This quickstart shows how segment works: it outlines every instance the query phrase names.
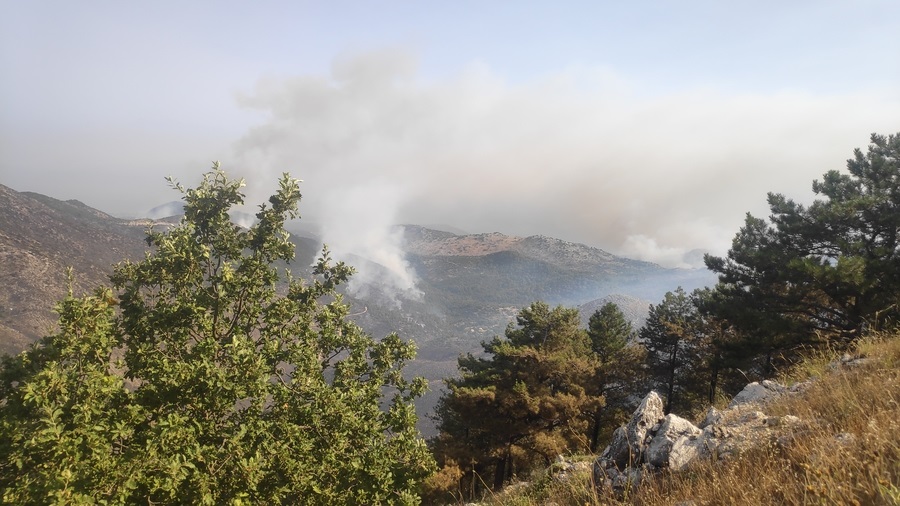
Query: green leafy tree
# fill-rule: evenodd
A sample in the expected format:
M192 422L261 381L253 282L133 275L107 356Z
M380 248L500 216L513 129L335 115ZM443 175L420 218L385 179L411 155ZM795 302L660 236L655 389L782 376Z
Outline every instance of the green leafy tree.
M242 181L230 180L216 165L195 190L172 183L185 197L185 217L172 230L147 234L151 250L143 261L118 265L112 277L116 292L104 289L89 297L67 297L60 305L60 332L18 357L4 359L0 395L0 484L5 502L38 504L84 502L174 504L351 504L416 503L419 483L432 471L433 461L417 431L413 400L425 391L424 379L405 380L400 371L414 355L414 346L393 335L376 342L347 318L349 309L335 289L353 273L347 265L331 262L326 248L315 266L315 278L309 283L280 274L273 264L291 259L295 250L283 228L286 219L297 217L299 183L284 174L278 190L257 213L258 222L247 231L230 222L228 210L243 202Z
M485 357L464 356L459 359L460 377L446 380L447 391L440 401L437 411L439 434L434 443L438 460L442 465L457 468L469 495L475 495L483 481L482 476L493 470L493 488L499 488L514 471L526 471L536 464L549 464L557 455L569 451L586 449L585 433L587 421L583 415L592 411L603 399L589 395L586 388L596 366L585 331L581 329L577 310L560 307L552 309L545 303L537 302L519 312L516 323L507 328L505 339L497 337L483 345Z
M900 134L887 136L873 134L867 153L856 148L853 158L847 161L847 173L831 170L811 185L814 193L821 197L807 207L779 194L769 194L770 221L748 215L725 258L706 256L706 265L720 276L720 290L725 296L719 312L740 328L768 357L768 370L775 354L818 342L820 336L831 343L847 342L858 337L867 329L895 322L900 312L900 163Z
M70 294L55 306L59 315L59 332L44 339L41 344L16 357L3 356L0 372L0 501L11 504L93 504L102 499L114 504L126 503L137 485L132 474L136 465L125 458L136 426L147 421L141 407L131 402L123 377L112 373L110 359L119 343L115 330L114 299L109 289L99 289L94 295L78 298Z

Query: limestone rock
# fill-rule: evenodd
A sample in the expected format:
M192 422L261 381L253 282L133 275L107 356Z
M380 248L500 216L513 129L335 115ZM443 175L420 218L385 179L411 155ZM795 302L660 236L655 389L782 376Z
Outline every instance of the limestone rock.
M647 448L647 440L652 431L658 429L664 418L663 400L657 392L652 391L645 396L627 424L616 429L609 444L598 459L594 462L593 469L594 482L600 487L610 488L615 492L620 494L626 490L639 485L642 475L640 466Z
M743 390L734 397L728 407L730 409L745 404L762 404L779 396L784 393L787 389L776 382L769 380L762 380L764 381L751 383L745 386Z
M681 436L674 442L669 452L667 462L669 469L673 471L679 471L687 467L696 460L707 457L710 453L708 447L706 438L702 434L699 436Z
M674 471L682 470L701 460L724 460L764 443L788 437L797 430L802 430L801 420L795 416L768 416L763 411L767 402L779 396L796 392L773 381L749 383L724 410L709 409L700 427L674 414L663 416L663 401L656 392L651 392L644 398L628 423L616 429L610 443L593 464L594 481L598 487L610 490L619 495L638 486L648 476L665 468Z
M703 421L699 427L701 430L708 426L718 423L722 420L722 416L721 412L714 407L711 406L707 411L706 415Z
M645 445L645 440L650 429L664 418L663 401L657 392L651 391L642 401L633 414L631 419L627 425L616 429L609 445L600 457L611 462L620 470L641 462Z
M669 414L665 417L644 451L644 461L652 466L661 467L670 467L669 459L674 445L682 439L693 438L695 441L702 431L687 420L673 414ZM682 441L679 447L685 447L686 442ZM685 458L679 457L679 461Z

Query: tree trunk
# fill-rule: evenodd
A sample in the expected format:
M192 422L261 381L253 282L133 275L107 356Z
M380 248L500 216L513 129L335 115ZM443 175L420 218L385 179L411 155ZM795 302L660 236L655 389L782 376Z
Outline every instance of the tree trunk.
M668 415L670 413L673 402L675 378L676 370L678 345L676 341L673 348L673 351L671 355L669 380L667 386L667 390L666 401L664 409L664 414Z
M709 404L714 405L717 388L718 379L719 371L719 358L717 355L713 360L711 371L710 379L708 400Z
M603 412L602 408L598 408L594 414L593 419L593 423L591 433L590 445L589 448L591 452L596 452L599 441L600 432L601 426L601 419Z
M498 458L495 469L493 484L493 489L498 490L502 487L505 480L506 462L506 457Z

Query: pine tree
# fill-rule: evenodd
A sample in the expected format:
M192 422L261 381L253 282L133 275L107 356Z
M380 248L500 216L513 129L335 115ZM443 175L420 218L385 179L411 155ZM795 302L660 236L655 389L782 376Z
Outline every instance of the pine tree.
M822 196L807 207L779 194L768 194L771 216L769 221L747 215L745 225L736 236L726 258L706 256L706 265L720 276L720 291L726 296L721 305L721 315L736 325L767 354L769 367L774 355L819 342L819 336L836 345L857 338L870 328L893 324L900 315L900 161L900 134L885 136L873 134L867 153L856 148L853 158L847 161L847 173L831 170L812 184L813 193Z
M584 435L587 421L583 415L592 412L602 399L587 394L586 387L597 364L591 355L586 333L581 329L577 310L560 307L552 309L545 303L537 302L519 312L516 324L508 327L504 338L497 337L483 345L485 357L475 357L470 354L459 359L460 378L446 379L447 391L440 401L437 411L439 435L433 444L440 464L461 468L464 488L471 496L481 482L491 483L498 489L514 470L524 471L536 464L549 464L558 454L573 450L585 450ZM484 475L493 469L493 478Z
M663 300L659 304L651 306L648 320L639 333L641 339L647 349L647 361L650 378L656 388L660 389L666 398L664 410L667 415L675 407L681 412L692 407L693 395L697 392L696 383L701 348L698 311L693 299L679 286L675 291L666 293Z
M590 316L588 326L588 335L591 342L591 349L603 362L608 361L611 356L625 347L629 340L633 337L634 331L631 324L616 304L609 302L596 311Z
M588 326L588 336L593 354L597 359L597 366L588 390L593 395L604 400L590 415L591 421L588 433L590 451L597 451L600 444L603 428L614 428L620 422L620 418L624 412L629 412L629 397L643 380L643 370L642 365L646 351L640 344L634 342L635 332L631 324L616 304L611 302L598 309L590 316Z

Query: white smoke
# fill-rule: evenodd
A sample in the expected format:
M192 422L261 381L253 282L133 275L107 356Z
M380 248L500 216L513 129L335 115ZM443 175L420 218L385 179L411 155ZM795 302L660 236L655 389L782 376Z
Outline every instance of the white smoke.
M327 196L322 205L322 239L334 253L336 259L345 261L357 268L357 273L352 277L348 287L353 294L367 298L375 288L391 302L399 307L403 299L419 300L423 293L416 288L417 276L405 258L402 246L403 240L402 229L392 226L395 222L395 205L400 199L396 187L387 185L336 187Z
M246 134L236 145L240 164L248 170L248 179L273 181L283 170L304 179L302 213L323 225L324 237L338 255L359 254L385 267L370 281L385 283L398 293L415 296L415 276L402 256L398 238L389 226L398 223L445 223L474 233L496 231L523 236L541 233L672 266L685 266L684 254L698 247L722 255L748 212L766 216L765 193L780 192L802 200L810 196L810 182L829 170L843 168L854 147L865 147L870 132L891 133L900 114L900 99L888 93L814 95L802 91L736 94L715 89L683 90L666 95L642 95L635 90L647 88L612 69L572 68L523 84L509 84L485 65L477 64L442 82L417 79L415 59L403 51L383 51L337 61L330 76L311 75L262 81L240 103L268 114L268 120Z
M232 222L243 228L248 229L252 227L258 220L255 215L250 213L235 209L229 212L229 216Z

